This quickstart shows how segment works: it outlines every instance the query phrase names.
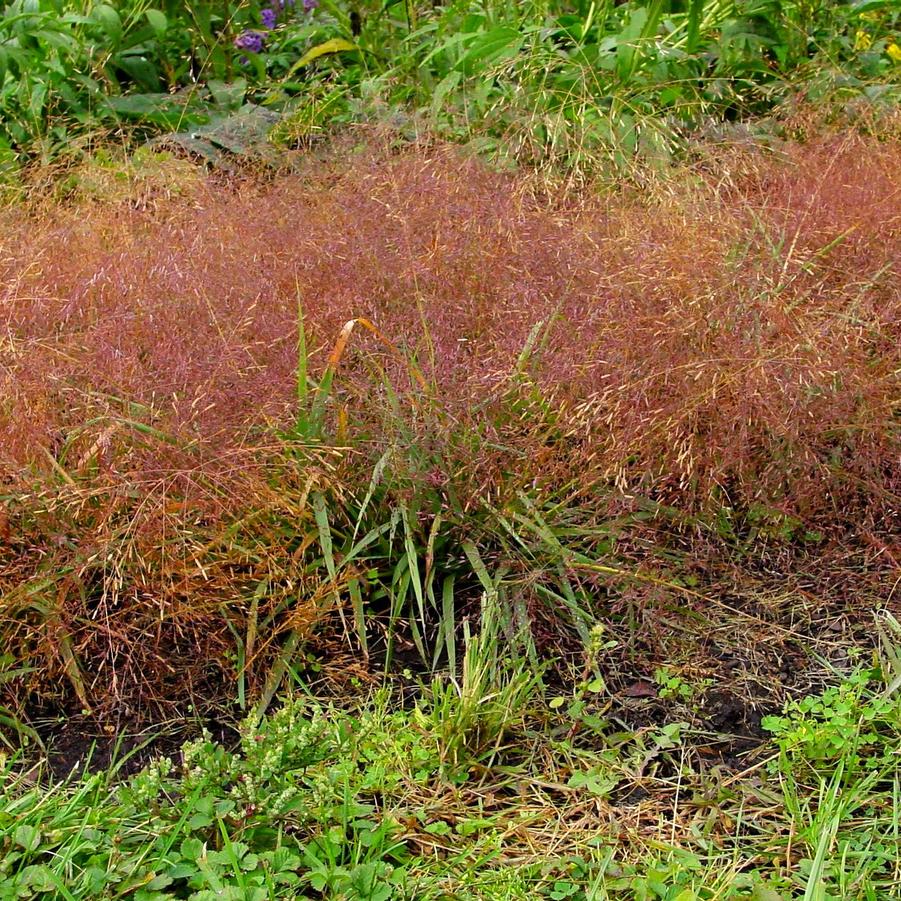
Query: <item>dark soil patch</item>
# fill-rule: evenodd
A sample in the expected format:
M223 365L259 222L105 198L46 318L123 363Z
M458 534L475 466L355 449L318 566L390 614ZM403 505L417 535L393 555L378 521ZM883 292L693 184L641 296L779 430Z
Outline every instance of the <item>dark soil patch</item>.
M658 729L669 723L687 723L691 730L688 739L702 761L736 770L745 767L752 752L769 738L761 724L764 717L780 712L787 700L818 693L836 678L835 673L851 671L854 657L850 650L873 647L871 611L865 607L837 615L831 604L813 606L802 594L793 594L787 584L777 594L756 590L754 596L735 595L709 609L661 604L604 621L605 637L617 643L599 659L598 666L612 698L598 697L598 711L631 731ZM568 675L557 673L558 688L565 692ZM675 689L665 683L670 678L678 681ZM578 670L578 657L573 657L572 668Z
M233 746L236 740L236 731L228 723L216 718L202 720L186 717L182 720L148 726L136 722L102 723L90 716L81 714L37 723L37 730L47 750L46 757L51 776L62 780L72 773L108 771L114 769L117 775L128 777L140 771L151 759L161 756L177 756L183 743L199 736L203 728L209 731L215 740L226 746Z
M120 773L127 776L137 772L155 754L166 753L166 739L153 731L132 733L111 731L100 726L87 716L68 717L61 723L51 727L41 736L47 748L47 759L51 775L58 779L67 778L73 771L77 773L86 769L92 771L104 771L118 765Z
M628 732L656 730L670 723L688 723L686 738L701 766L723 766L736 771L748 765L749 755L768 738L760 722L767 715L779 712L787 699L818 692L835 677L830 665L840 671L852 668L851 648L871 645L873 632L867 628L869 611L838 616L788 601L785 594L769 599L762 593L753 599L736 597L710 611L662 604L604 620L605 639L617 642L596 661L608 691L597 696L596 714ZM181 708L172 704L164 719L148 710L137 713L106 711L97 717L83 714L74 698L58 698L54 706L26 712L47 747L50 770L57 778L85 768L95 771L115 768L124 777L139 771L154 755L176 755L181 745L207 728L226 747L235 743L234 723L243 717L240 710L222 705L226 687L211 683L206 710L199 710L200 699L194 692ZM380 681L385 670L385 631L379 628L371 633L369 661L350 653L340 634L321 633L307 653L312 666L305 674L314 692L340 703L351 702L360 694L360 685ZM403 706L415 703L428 672L413 644L399 636L394 645L389 677ZM568 695L585 673L580 643L574 640L569 647L546 647L545 652L556 660L545 676L550 695ZM663 679L674 676L685 689L682 693L667 692Z

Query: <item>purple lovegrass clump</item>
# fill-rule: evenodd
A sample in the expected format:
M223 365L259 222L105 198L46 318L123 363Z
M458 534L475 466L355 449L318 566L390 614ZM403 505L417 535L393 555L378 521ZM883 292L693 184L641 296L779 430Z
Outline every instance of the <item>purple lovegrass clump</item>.
M271 29L275 28L277 19L277 13L275 9L266 7L261 12L261 21L263 26L267 29Z
M222 180L176 162L127 194L86 202L3 208L0 247L0 596L44 578L47 562L82 575L62 608L76 626L80 662L118 667L121 689L93 680L96 703L175 703L215 687L210 673L233 679L233 625L222 614L248 561L240 536L250 523L255 555L297 584L312 579L306 555L285 554L285 522L305 508L310 467L329 491L368 483L375 460L389 450L397 457L393 491L453 492L467 510L523 492L551 498L566 490L578 527L632 518L639 499L701 518L729 503L741 512L766 503L764 529L797 520L827 536L823 542L767 536L765 550L777 573L797 555L834 598L863 581L866 596L886 605L895 579L888 551L901 483L897 449L897 374L901 365L901 297L894 282L872 277L901 258L895 173L901 169L901 145L864 135L832 134L769 154L756 148L708 150L712 173L733 166L728 192L713 174L673 188L664 201L632 190L543 199L530 173L500 172L453 148L409 146L399 152L391 136L362 153L351 141L324 165L300 174L241 179L240 190L223 190ZM276 445L272 427L293 423L297 407L296 297L300 295L317 374L348 319L365 316L393 339L397 355L363 329L354 332L337 378L355 452L343 459ZM625 526L616 544L636 567L658 565L658 547L670 540L697 573L741 572L730 542L718 560L716 534L680 534L670 515ZM85 559L87 548L115 572L118 601L96 598L105 622L74 616L95 590ZM436 388L425 407L411 387L412 363L426 330L435 353L424 375ZM760 239L761 222L768 233L793 235L793 250L785 258ZM127 400L162 441L128 425L115 398ZM36 673L35 691L58 694L59 667ZM522 352L539 322L547 323L522 379ZM409 432L428 465L393 450ZM290 622L318 622L320 604L310 601ZM79 481L58 479L57 454ZM754 555L747 576L756 587L761 573ZM27 655L34 638L10 632ZM651 592L632 595L635 604L656 604Z
M244 32L235 39L234 44L238 49L253 53L261 53L263 48L263 35L259 32L249 30Z

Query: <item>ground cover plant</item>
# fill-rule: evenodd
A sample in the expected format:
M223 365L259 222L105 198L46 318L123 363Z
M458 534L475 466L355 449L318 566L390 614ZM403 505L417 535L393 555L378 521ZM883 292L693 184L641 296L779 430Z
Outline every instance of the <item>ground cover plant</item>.
M7 763L0 815L4 857L0 867L2 897L253 899L293 898L680 899L890 898L899 888L898 672L887 655L878 666L857 668L840 687L790 708L771 724L776 744L753 768L754 778L709 770L689 749L687 722L627 734L600 720L592 728L592 740L566 738L570 718L535 705L535 696L519 695L514 709L467 680L441 704L426 696L410 710L399 709L384 690L358 710L334 709L300 697L288 701L261 723L255 716L241 727L239 746L225 748L206 734L182 748L181 759L159 758L129 780L114 782L105 773L73 778L50 793ZM469 695L477 712L456 720L452 740L465 742L465 754L448 759L448 715L463 713Z

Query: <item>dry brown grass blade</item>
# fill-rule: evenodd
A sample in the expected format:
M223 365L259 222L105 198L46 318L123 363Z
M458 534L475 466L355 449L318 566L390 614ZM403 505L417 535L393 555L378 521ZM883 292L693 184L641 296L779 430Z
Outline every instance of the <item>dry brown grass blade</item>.
M360 325L372 334L400 361L409 367L409 371L423 390L428 392L429 386L418 367L404 355L396 345L373 323L368 319L360 317L345 323L331 352L328 360L327 369L332 373L336 372L345 351L351 335L356 325Z

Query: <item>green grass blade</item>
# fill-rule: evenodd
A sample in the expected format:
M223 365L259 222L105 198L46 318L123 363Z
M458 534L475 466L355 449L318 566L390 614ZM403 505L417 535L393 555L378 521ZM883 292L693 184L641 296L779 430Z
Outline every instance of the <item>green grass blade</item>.
M415 544L413 532L408 509L405 503L400 505L401 516L404 528L404 551L407 561L407 570L409 574L417 606L421 624L424 628L426 623L425 604L425 597L418 564L418 554ZM413 620L411 616L411 624Z
M385 470L393 452L393 448L389 448L379 459L374 466L366 494L357 516L353 533L352 540L355 540L361 526L363 519L375 493L377 487L381 481Z
M298 416L304 415L307 409L308 395L308 356L302 305L298 290L297 315L297 358L296 381L296 396L298 411Z
M353 614L354 629L365 660L368 663L369 654L363 598L359 579L353 578L348 583L348 591L350 596Z
M703 16L705 0L690 0L688 15L687 37L686 44L686 52L693 55L696 51L700 35L701 20Z

